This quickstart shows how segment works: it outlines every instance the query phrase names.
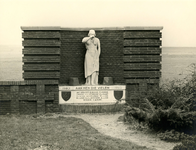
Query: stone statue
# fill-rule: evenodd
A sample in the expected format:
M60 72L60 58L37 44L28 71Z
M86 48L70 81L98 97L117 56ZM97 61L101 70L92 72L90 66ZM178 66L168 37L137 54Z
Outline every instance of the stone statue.
M90 30L88 34L88 37L84 37L82 41L82 43L85 43L86 49L87 49L85 57L84 67L85 71L86 85L96 85L98 84L99 66L99 58L101 50L100 44L100 40L94 36L96 36L96 34L94 30Z

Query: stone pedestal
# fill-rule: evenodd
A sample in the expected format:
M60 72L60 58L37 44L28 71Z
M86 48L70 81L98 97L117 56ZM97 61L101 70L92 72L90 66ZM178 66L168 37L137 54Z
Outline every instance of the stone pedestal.
M104 77L103 81L103 85L113 85L113 78L111 77Z
M71 77L69 80L69 85L71 86L75 86L79 85L79 81L78 78L74 77Z
M126 86L124 85L98 85L96 86L59 86L59 104L76 105L110 105L114 104L118 102L118 100L121 100L121 104L125 102L125 92Z

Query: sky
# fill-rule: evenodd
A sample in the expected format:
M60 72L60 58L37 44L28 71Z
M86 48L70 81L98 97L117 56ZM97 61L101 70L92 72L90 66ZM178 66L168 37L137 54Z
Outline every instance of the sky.
M196 47L196 0L0 0L0 45L22 45L22 33L21 26L50 26L73 27L114 27L137 26L163 26L162 35L162 47Z

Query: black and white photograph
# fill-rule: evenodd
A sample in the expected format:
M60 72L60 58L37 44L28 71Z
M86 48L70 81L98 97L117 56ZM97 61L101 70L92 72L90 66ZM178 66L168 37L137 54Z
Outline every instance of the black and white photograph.
M0 0L0 150L196 150L196 0Z

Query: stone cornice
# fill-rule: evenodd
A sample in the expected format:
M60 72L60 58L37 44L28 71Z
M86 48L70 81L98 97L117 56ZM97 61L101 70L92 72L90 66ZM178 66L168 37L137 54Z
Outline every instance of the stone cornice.
M21 28L23 31L26 30L24 31L29 30L61 30L61 27L59 26L21 26Z
M161 30L164 28L161 26L134 26L118 27L90 27L78 28L68 27L52 26L23 26L20 28L24 31L39 30L57 30L78 31L90 31L88 30L93 29L97 31L108 30Z

